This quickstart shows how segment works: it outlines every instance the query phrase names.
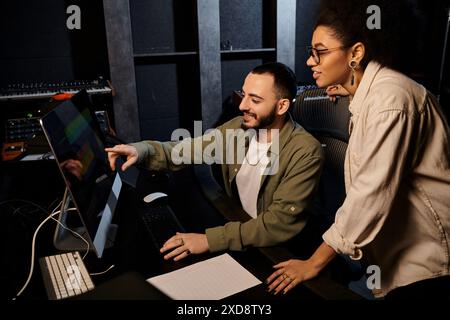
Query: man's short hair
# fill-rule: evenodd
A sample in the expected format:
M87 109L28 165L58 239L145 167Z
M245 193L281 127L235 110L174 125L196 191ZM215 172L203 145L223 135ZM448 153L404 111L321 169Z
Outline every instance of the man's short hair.
M271 62L269 63L263 64L254 68L250 73L257 74L271 74L274 78L274 83L278 96L283 99L288 99L292 102L296 96L297 90L297 86L295 73L287 66L282 63L276 62Z

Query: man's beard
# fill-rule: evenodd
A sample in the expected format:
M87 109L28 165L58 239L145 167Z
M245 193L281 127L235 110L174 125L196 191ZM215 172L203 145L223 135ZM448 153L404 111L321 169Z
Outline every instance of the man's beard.
M247 126L242 120L241 127L241 128L245 130L252 129L256 130L268 128L270 126L274 123L276 115L276 108L274 107L270 113L266 116L263 116L259 117L259 121L255 126L251 127Z

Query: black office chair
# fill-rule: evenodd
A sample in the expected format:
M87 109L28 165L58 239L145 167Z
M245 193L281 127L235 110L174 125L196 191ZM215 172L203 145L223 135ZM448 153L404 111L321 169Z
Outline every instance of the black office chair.
M350 117L350 113L348 109L349 101L348 97L341 97L335 102L331 102L326 94L325 89L314 89L307 90L298 95L294 104L290 111L294 120L301 125L317 139L322 144L325 155L325 161L314 207L314 214L318 216L323 228L327 228L333 223L335 214L337 210L342 204L345 198L344 171L344 162L346 150L349 138L348 126Z
M295 102L290 111L293 119L308 131L322 144L325 155L325 162L311 214L310 222L314 226L309 228L315 230L326 231L334 221L336 212L342 204L346 196L344 178L344 161L349 138L349 125L350 113L348 108L349 102L349 97L339 97L336 102L330 101L324 89L311 89L303 92L297 96ZM334 266L331 271L335 279L345 283L361 278L362 270L360 264L345 257L340 257L334 262Z

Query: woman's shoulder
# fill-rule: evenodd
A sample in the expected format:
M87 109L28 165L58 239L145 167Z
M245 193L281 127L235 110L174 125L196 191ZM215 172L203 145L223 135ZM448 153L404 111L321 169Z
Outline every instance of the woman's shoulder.
M383 111L384 108L394 110L398 109L406 111L411 111L415 110L423 104L427 96L427 89L409 77L402 73L388 68L381 68L374 79L370 89L370 95L380 109L379 111Z

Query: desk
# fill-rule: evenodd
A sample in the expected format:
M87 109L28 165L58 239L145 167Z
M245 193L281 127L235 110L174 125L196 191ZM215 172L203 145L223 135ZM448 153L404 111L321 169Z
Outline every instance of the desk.
M188 265L223 253L196 255L192 255L178 262L170 261L164 261L161 254L154 247L140 220L135 206L138 201L142 201L143 196L149 192L156 191L154 184L158 185L160 191L171 193L170 186L164 182L164 177L158 176L153 176L149 173L143 172L138 181L136 190L126 187L120 198L118 221L119 229L114 247L103 257L101 262L108 261L115 264L115 270L108 276L117 275L132 270L136 271L145 278L172 271ZM243 252L229 252L231 256L263 282L272 271L273 262L258 249L252 248ZM266 292L265 283L254 287L228 298L231 299L282 299L281 295L276 297ZM322 297L303 286L299 286L287 297L291 298L295 297L305 300L318 299ZM192 232L189 227L193 223L185 223L187 217L195 221L197 227L205 228L203 219L193 219L193 215L198 208L191 208L178 216L188 232ZM93 265L97 262L86 260L88 271L92 268L99 269L106 269L106 265L101 268ZM91 299L96 299L95 292L85 296ZM218 216L218 223L223 223L223 217ZM102 289L101 298L105 298L105 293ZM157 296L149 293L149 298ZM214 223L208 220L207 224ZM108 287L108 278L105 283ZM211 213L210 218L215 216ZM176 187L180 187L179 182Z
M178 262L164 261L159 253L155 251L136 215L129 205L141 200L146 194L156 191L162 191L168 193L172 202L171 206L188 232L203 232L206 227L223 224L229 219L244 219L241 209L235 207L218 193L212 194L216 190L213 185L206 184L207 179L201 174L207 174L208 170L202 172L202 167L196 167L196 171L189 169L170 179L143 171L138 181L137 188L127 193L130 198L121 203L127 208L120 208L121 212L128 212L125 216L121 216L118 238L114 248L116 263L122 263L123 271L132 269L136 270L146 278L171 271L213 256L213 254L193 255ZM348 289L323 275L298 286L285 296L274 296L266 292L266 287L264 283L230 297L230 299L298 299L303 300L326 299L361 299L361 297ZM272 266L277 263L295 257L285 247L273 247L271 248L251 248L243 252L229 252L231 256L263 282L273 271ZM204 184L198 185L198 179L202 180ZM207 199L213 199L212 203L208 205ZM209 197L204 194L202 190L209 193ZM227 213L232 213L233 215L223 216Z
M192 187L195 182L192 170L188 169L183 172L175 174L178 178L170 179L164 174L155 174L142 170L135 189L125 185L120 196L117 212L114 220L119 226L114 246L106 250L102 259L97 259L93 254L89 254L85 262L89 272L99 272L107 269L112 263L116 266L105 275L93 276L94 283L99 287L106 285L112 280L127 272L134 271L146 278L171 271L213 256L212 254L198 255L192 255L178 262L164 261L161 255L153 246L140 219L136 208L139 201L150 192L159 191L167 193L173 202L171 206L188 232L203 232L206 227L223 224L227 219L221 215L219 210L207 202L201 191L201 187ZM229 299L278 300L355 299L361 298L349 290L322 276L298 286L286 295L273 296L265 291L265 284L261 284L228 298ZM293 257L285 248L281 247L259 249L253 248L243 252L229 252L235 259L263 282L271 273L273 264ZM31 287L27 291L25 298L46 299L39 268L36 268ZM45 255L54 254L56 250L52 249L45 251ZM95 291L85 298L96 298ZM217 200L217 205L226 205L221 201ZM46 238L52 234L39 236Z
M195 176L199 183L199 187L206 198L215 208L223 216L228 220L235 220L244 221L250 217L237 205L229 200L222 188L214 178L213 169L211 166L201 165L194 168ZM334 281L328 276L322 273L317 277L303 283L296 287L305 287L307 288L323 299L340 300L359 300L363 299L362 297L340 284ZM290 250L283 246L260 248L258 250L271 261L273 265L277 264L283 261L296 258L296 257ZM292 291L291 295L295 295ZM266 276L271 273L270 271Z

